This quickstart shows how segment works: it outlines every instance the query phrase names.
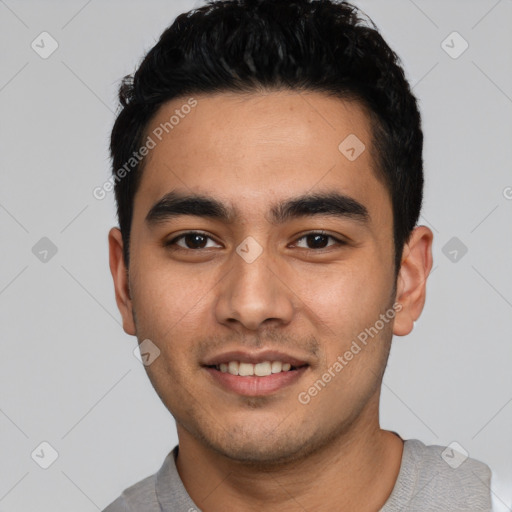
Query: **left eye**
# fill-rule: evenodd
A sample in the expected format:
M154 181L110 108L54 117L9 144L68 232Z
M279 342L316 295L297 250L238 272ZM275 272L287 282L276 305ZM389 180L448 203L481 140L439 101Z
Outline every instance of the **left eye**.
M311 244L312 246L304 248L311 249L322 249L336 244L340 245L344 245L344 242L330 235L325 234L321 232L316 233L310 233L303 236L298 239L297 243L304 240L306 243L306 245ZM335 243L333 244L326 245L328 240L329 239L334 240Z

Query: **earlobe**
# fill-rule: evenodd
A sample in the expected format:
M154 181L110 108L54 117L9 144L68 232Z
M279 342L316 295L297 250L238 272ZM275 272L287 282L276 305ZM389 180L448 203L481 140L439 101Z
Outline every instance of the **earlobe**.
M408 335L412 330L423 309L426 296L426 281L433 265L432 250L433 232L425 226L418 226L413 231L403 250L400 270L397 279L397 292L396 301L403 306L395 318L393 333L398 336Z
M109 245L109 264L114 283L116 303L123 319L123 328L127 334L136 335L135 327L133 319L132 302L130 295L128 273L123 256L123 242L121 233L118 228L112 228L109 233L108 237Z

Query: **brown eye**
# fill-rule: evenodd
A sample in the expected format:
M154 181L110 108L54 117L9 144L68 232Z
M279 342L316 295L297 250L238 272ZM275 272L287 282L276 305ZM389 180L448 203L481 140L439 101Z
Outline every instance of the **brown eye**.
M306 241L306 249L323 249L329 247L333 245L343 245L346 243L334 237L321 232L316 232L307 234L298 239L297 243L301 241ZM334 240L334 244L328 244L329 239Z
M166 243L166 247L176 246L182 249L189 250L198 250L211 247L212 246L207 246L209 240L214 241L209 236L203 233L199 232L189 232L181 235L177 237Z

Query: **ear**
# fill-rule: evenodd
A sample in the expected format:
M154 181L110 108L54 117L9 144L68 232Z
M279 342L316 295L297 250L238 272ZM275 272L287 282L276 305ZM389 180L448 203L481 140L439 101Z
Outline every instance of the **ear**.
M132 335L136 334L135 326L133 318L132 301L130 295L128 276L128 271L123 256L123 244L121 232L118 228L112 228L109 233L108 237L109 245L109 264L114 283L115 291L115 296L118 308L122 316L123 322L123 328L126 333Z
M412 232L408 241L405 245L403 250L400 268L397 279L397 289L396 302L400 303L402 307L395 316L393 331L394 335L403 336L408 334L413 330L414 323L420 315L424 306L426 294L426 282L433 264L432 252L433 232L425 226L418 226Z

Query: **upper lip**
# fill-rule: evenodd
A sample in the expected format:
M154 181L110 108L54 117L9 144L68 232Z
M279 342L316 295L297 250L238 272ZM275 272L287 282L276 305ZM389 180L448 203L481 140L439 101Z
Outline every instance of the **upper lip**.
M203 365L206 366L215 366L233 361L256 364L267 361L280 361L284 363L289 363L291 366L298 367L310 364L304 359L290 355L280 351L272 350L255 351L251 352L245 351L235 350L212 356L204 360Z

